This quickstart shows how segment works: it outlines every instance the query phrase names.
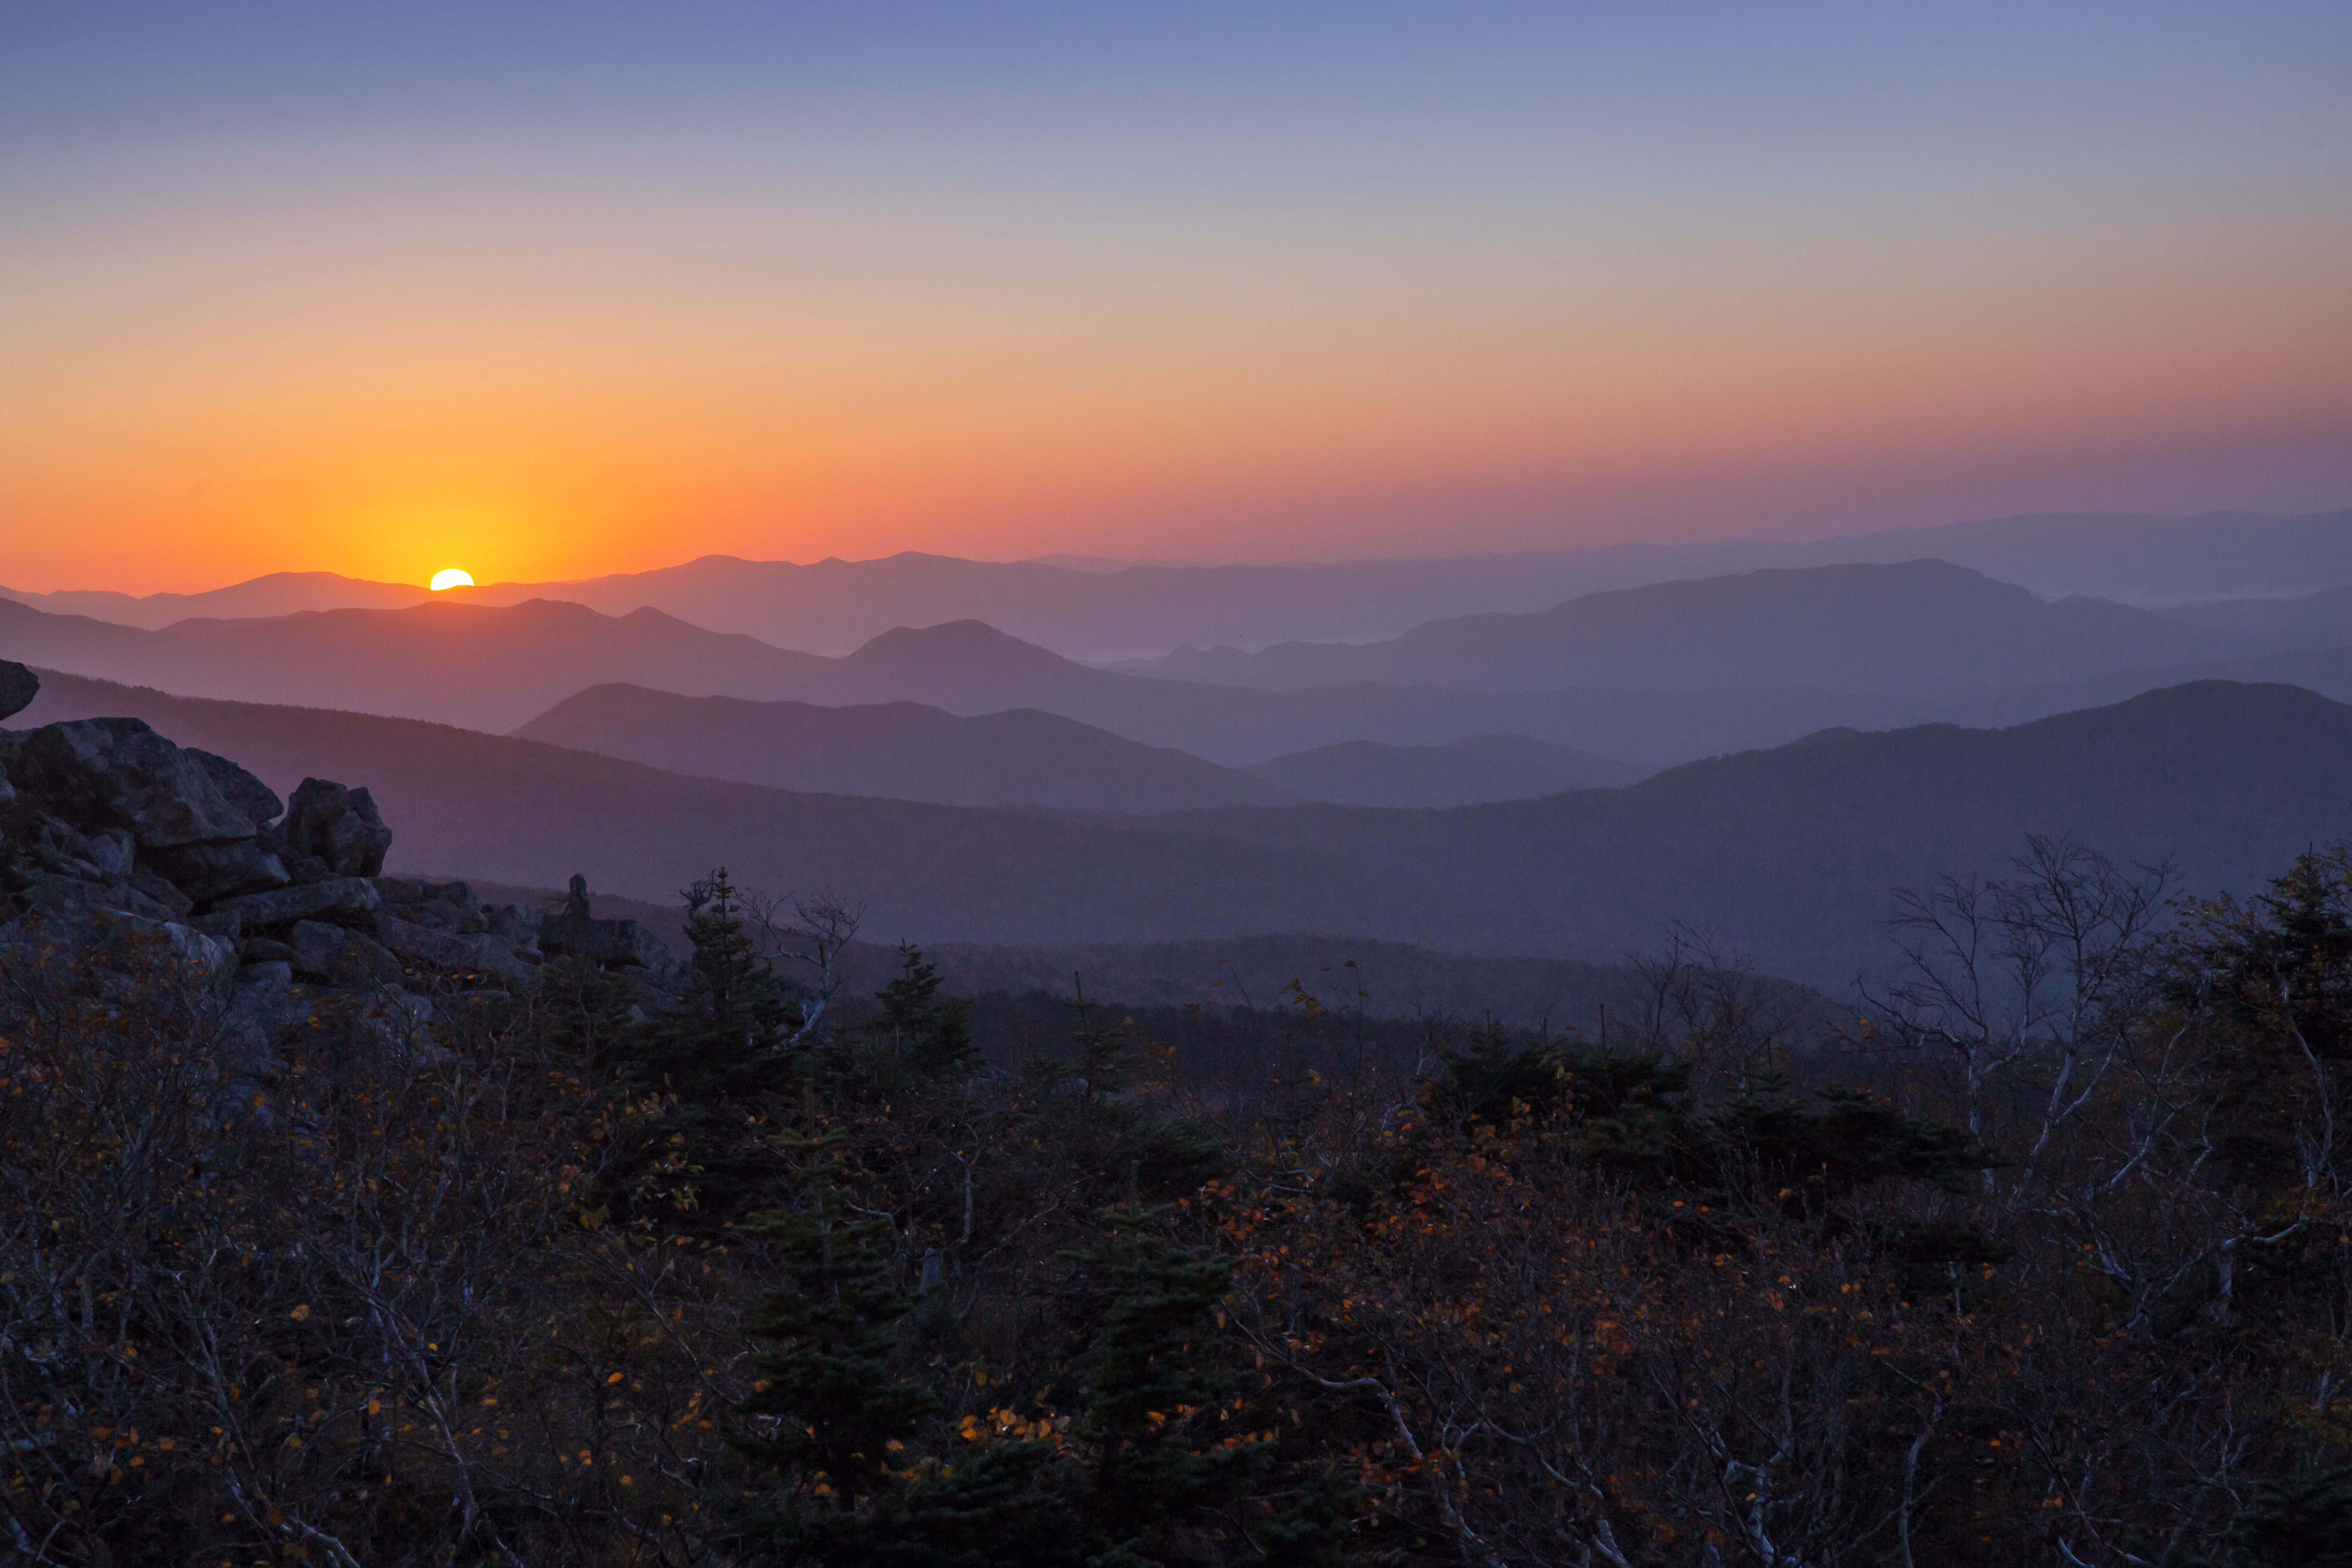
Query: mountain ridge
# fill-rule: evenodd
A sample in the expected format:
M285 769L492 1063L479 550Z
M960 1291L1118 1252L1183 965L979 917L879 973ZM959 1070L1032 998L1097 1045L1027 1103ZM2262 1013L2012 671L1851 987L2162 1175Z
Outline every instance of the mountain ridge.
M1651 948L1681 921L1769 973L1840 991L1889 958L1885 925L1895 890L1948 875L2000 875L2032 833L2067 835L2125 863L2175 856L2190 890L2248 892L2305 846L2343 833L2352 767L2352 709L2297 688L2200 683L1997 731L1932 725L1752 752L1671 769L1628 787L1436 811L1327 805L1225 807L1139 819L821 796L702 779L535 742L408 721L179 698L56 676L21 722L127 711L184 744L240 758L274 788L310 772L369 781L387 818L404 824L393 858L403 869L546 887L583 870L595 889L660 901L719 863L748 886L841 892L867 901L872 937L1040 945L1307 931L1402 942L1443 951L1608 962Z

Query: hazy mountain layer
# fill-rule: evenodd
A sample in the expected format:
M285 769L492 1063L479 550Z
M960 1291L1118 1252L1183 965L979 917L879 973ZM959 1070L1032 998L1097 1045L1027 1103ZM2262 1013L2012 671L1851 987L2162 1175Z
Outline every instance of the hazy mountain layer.
M1245 770L1222 767L1172 748L1147 746L1061 716L1024 709L965 718L912 702L830 708L803 703L686 697L618 683L583 690L513 731L517 735L688 773L788 788L958 805L1033 805L1110 813L1153 813L1230 804L1325 803L1431 806L1489 802L1625 784L1656 770L1519 736L1490 736L1425 748L1352 742L1269 761Z
M2168 613L2187 624L2226 635L2268 652L2342 647L2352 643L2352 587L2336 587L2307 595L2229 600L2206 605L2180 606Z
M2042 600L2027 590L1937 560L1778 570L1591 594L1536 614L1477 616L1430 623L1392 640L1367 645L1283 643L1254 654L1229 647L1179 651L1160 667L1179 678L1283 689L1366 680L1436 684L1477 690L1547 690L1578 687L1633 687L1681 690L1742 686L1787 686L1888 692L1933 692L2070 680L2113 668L2187 661L2244 651L2227 635L2098 599Z
M892 631L839 660L773 648L749 637L710 633L648 610L612 618L580 606L541 601L500 610L440 602L404 611L340 611L244 622L194 621L154 633L0 603L0 658L186 694L415 717L503 732L589 686L622 682L676 692L843 706L913 700L966 717L1026 708L1070 718L1148 746L1173 747L1225 766L1242 766L1353 740L1431 747L1481 735L1515 733L1604 756L1662 763L1780 743L1827 727L1883 729L1929 721L2009 724L2200 678L2293 681L2351 697L2352 653L2302 654L2137 668L2077 681L1991 692L1899 696L1789 688L1670 693L1627 689L1492 694L1375 682L1292 691L1269 691L1113 672L1080 665L972 622Z
M1368 741L1341 742L1255 764L1248 773L1282 787L1299 801L1393 807L1442 807L1532 797L1583 789L1619 787L1656 772L1653 765L1616 761L1521 735L1474 736L1442 746L1400 746Z
M598 889L662 901L716 863L754 887L846 892L869 905L868 936L1017 944L1128 942L1303 930L1411 942L1448 951L1604 960L1651 948L1675 921L1687 921L1772 973L1834 987L1883 959L1891 891L1946 874L1999 873L2030 833L2068 833L2127 862L2175 857L2191 889L2248 891L2304 847L2344 833L2352 766L2352 709L2295 688L2201 683L1997 731L1933 725L1884 734L1843 734L1672 769L1626 788L1439 812L1318 806L1229 808L1137 821L812 795L692 778L536 742L403 721L179 699L54 677L17 724L109 712L144 718L174 740L238 758L282 792L309 772L368 784L397 833L391 862L401 869L557 887L578 869Z
M190 621L156 633L0 603L0 658L190 695L414 717L503 733L588 686L622 682L681 693L842 705L916 701L967 716L1028 708L1066 716L1148 745L1174 747L1226 765L1242 765L1340 742L1369 739L1403 745L1438 745L1480 734L1521 733L1606 755L1663 760L1782 741L1832 724L1882 726L1916 716L1904 701L1811 691L1700 693L1682 698L1633 690L1489 695L1370 683L1321 691L1271 692L1112 672L1080 665L972 622L889 632L839 660L773 648L745 637L709 633L649 610L612 618L578 605L539 601L502 609L441 602L401 611L334 611L247 622Z
M789 789L968 805L1029 804L1104 812L1150 813L1217 805L1293 803L1302 798L1274 783L1168 748L1146 746L1057 715L1023 709L966 718L912 702L829 708L797 702L759 702L727 697L687 698L629 685L605 685L573 695L513 732L520 737L646 763L697 776L763 784Z
M545 596L618 615L646 606L713 629L749 633L781 647L839 654L893 626L977 618L1073 657L1155 657L1177 647L1390 638L1426 621L1475 613L1532 612L1596 591L1765 568L1941 558L2046 595L2088 595L2151 605L2300 593L2352 583L2352 511L2301 517L2223 513L2191 519L2057 513L1892 531L1813 542L1727 541L1681 546L1633 544L1446 558L1266 565L1076 567L1041 563L988 563L908 552L871 561L793 563L711 556L661 570L562 583L498 584L463 593L473 602L506 605ZM0 597L153 629L191 616L250 618L313 609L402 607L425 599L417 585L364 583L324 574L279 574L209 593L144 596L90 591L43 595L0 588Z

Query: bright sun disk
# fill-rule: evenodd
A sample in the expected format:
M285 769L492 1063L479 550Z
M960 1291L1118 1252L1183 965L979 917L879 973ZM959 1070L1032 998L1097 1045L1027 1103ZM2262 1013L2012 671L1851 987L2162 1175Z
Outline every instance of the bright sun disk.
M474 580L468 573L461 569L450 568L437 572L431 580L429 586L432 591L437 592L457 586L474 586Z

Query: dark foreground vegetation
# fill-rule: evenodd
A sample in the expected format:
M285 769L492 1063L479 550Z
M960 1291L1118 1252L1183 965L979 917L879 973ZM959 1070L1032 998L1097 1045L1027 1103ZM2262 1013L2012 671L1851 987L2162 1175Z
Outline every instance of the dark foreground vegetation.
M1041 997L949 1000L920 953L862 1011L835 1004L814 1026L759 917L722 882L698 889L691 990L650 1016L623 980L556 958L523 990L448 991L418 1032L357 1026L331 998L264 1065L231 1053L211 983L158 938L14 948L0 1022L0 1559L30 1563L993 1564L2342 1563L2352 1551L2347 1070L2352 1070L2352 858L2316 852L2252 901L2168 906L2162 887L2062 844L2038 844L2006 883L1941 888L1906 906L1907 982L1842 1022L1698 963L1661 969L1652 1005L1599 1040L1371 1017L1302 986L1275 1007L1125 1013Z

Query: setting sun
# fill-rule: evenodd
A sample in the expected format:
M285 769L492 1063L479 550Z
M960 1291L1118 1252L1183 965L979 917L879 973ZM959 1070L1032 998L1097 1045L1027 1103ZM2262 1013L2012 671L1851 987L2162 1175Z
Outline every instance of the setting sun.
M458 586L474 586L474 580L468 573L461 569L450 568L437 572L431 580L429 586L432 591L438 592Z

